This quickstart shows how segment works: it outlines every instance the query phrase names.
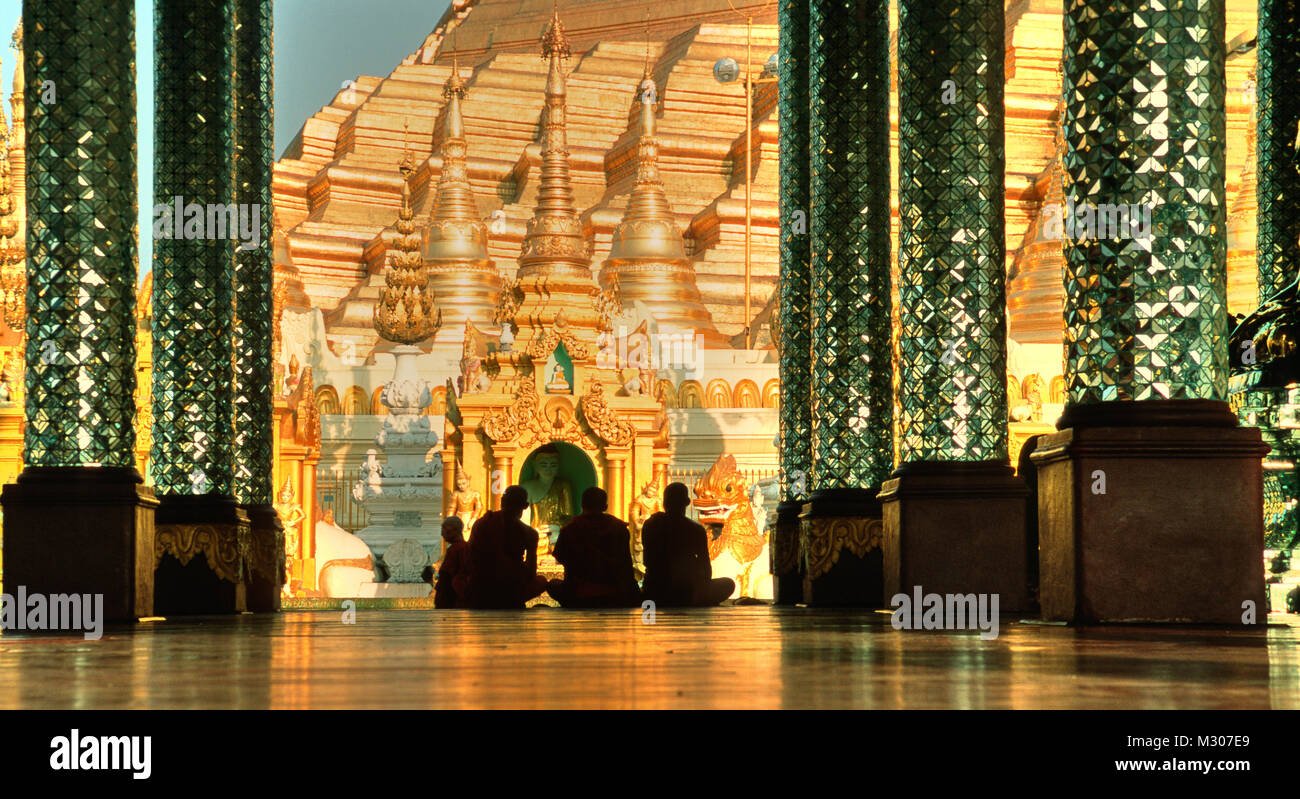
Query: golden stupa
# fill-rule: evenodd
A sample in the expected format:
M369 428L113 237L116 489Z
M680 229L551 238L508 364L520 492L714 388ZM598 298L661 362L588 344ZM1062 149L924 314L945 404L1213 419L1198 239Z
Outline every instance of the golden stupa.
M537 472L533 465L543 446L560 462L560 477L551 488L570 505L566 513L577 514L576 503L585 487L600 485L609 493L609 513L624 515L637 491L666 470L670 458L663 401L655 393L655 382L636 369L600 362L597 337L604 329L597 288L588 265L588 244L574 209L566 139L566 74L563 66L570 50L558 12L554 12L542 38L542 55L548 62L545 121L541 135L541 172L536 206L527 227L515 282L499 310L502 323L518 330L513 348L488 348L481 358L472 349L473 329L468 330L461 391L448 391L442 455L444 470L444 515L451 513L457 490L453 481L458 470L470 480L469 492L491 497L492 507L499 507L500 493L493 485L523 484L528 489ZM542 530L550 520L534 518L529 521ZM533 513L547 504L534 501Z
M600 326L595 298L596 287L591 274L589 247L575 209L569 169L566 129L566 84L565 63L572 55L557 9L542 38L541 56L548 62L541 144L541 174L534 214L527 223L516 274L516 291L522 294L513 318L520 346L526 346L562 321L573 329L595 331Z
M629 312L640 301L661 327L693 330L707 337L711 344L718 345L724 341L714 327L709 310L702 304L692 264L685 254L681 234L673 218L658 166L659 142L655 131L657 87L651 75L648 56L640 86L639 129L637 139L635 182L623 218L613 232L609 254L599 275L601 288L614 292L622 309Z
M493 325L501 287L501 278L487 252L487 227L479 217L477 205L468 177L466 156L467 150L461 103L467 92L457 61L453 60L452 70L442 93L446 102L441 147L441 166L421 252L427 274L429 290L445 300L442 309L454 322L463 316L479 328Z

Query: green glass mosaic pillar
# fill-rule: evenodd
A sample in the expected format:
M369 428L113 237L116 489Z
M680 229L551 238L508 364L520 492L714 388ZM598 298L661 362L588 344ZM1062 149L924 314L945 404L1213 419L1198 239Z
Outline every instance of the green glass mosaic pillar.
M782 0L779 10L779 73L778 94L780 125L780 232L779 337L781 397L780 406L780 442L781 496L770 546L775 599L780 604L793 604L802 600L802 580L798 558L799 514L807 499L811 464L811 353L809 203L809 137L808 52L809 0Z
M3 490L5 579L8 586L24 585L29 593L103 593L107 618L122 621L153 614L152 550L155 498L135 469L135 319L137 272L137 230L134 2L117 0L91 4L70 0L43 0L23 5L27 154L27 289L24 472Z
M1260 303L1296 281L1300 260L1300 153L1295 144L1300 123L1300 0L1259 0L1256 104L1257 146L1257 261L1258 295ZM1259 425L1272 448L1265 469L1265 548L1288 549L1296 546L1297 533L1296 503L1299 498L1296 469L1300 459L1300 429L1294 428L1294 408L1289 400L1295 389L1249 390L1242 403L1252 411L1245 423ZM1284 414L1289 426L1279 425Z
M273 24L271 0L234 0L236 26L233 59L236 112L234 133L236 202L249 225L241 230L241 243L235 257L235 303L234 344L235 354L233 484L235 500L249 514L253 538L249 608L255 610L277 610L283 582L284 554L283 529L273 505L272 291L273 287L272 239L273 99Z
M1294 281L1300 268L1300 152L1296 147L1297 128L1300 124L1300 0L1260 0L1258 21L1256 105L1257 115L1257 241L1258 295L1261 302Z
M902 0L899 9L899 133L900 281L899 388L901 461L989 461L1001 464L1007 461L1006 345L1003 107L1004 18L1001 0Z
M1068 404L1083 405L1118 401L1201 399L1223 400L1227 382L1226 249L1225 160L1226 154L1224 0L1180 0L1164 5L1146 0L1112 0L1104 6L1094 0L1068 0L1066 7L1064 159L1066 294L1066 372ZM1150 225L1144 237L1143 222L1149 213Z
M1005 610L1029 611L1026 511L1027 490L1008 463L1007 439L1003 93L1005 24L1002 0L900 0L898 33L900 266L899 399L900 466L881 489L885 596L911 594L915 585L934 592L998 594Z
M893 468L893 411L890 270L889 95L888 4L882 0L812 1L809 26L811 311L812 495L800 522L805 601L817 605L877 606L882 603L880 578L880 510L875 495Z
M155 0L155 204L172 207L174 214L155 213L153 283L153 478L161 499L158 520L159 546L165 554L157 571L159 613L242 611L245 561L250 547L247 515L237 508L233 495L234 261L241 211L235 203L233 49L234 45L234 0ZM213 535L195 534L201 528L215 530Z
M1037 472L1042 615L1048 619L1243 624L1265 618L1261 549L1262 457L1267 451L1255 428L1241 428L1227 403L1228 339L1226 306L1225 111L1225 0L1066 0L1064 26L1064 237L1067 406L1053 434L1042 437L1031 457Z

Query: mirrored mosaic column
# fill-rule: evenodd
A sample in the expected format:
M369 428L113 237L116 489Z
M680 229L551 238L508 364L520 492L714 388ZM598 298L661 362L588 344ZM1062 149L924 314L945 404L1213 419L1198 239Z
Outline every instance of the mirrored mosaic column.
M235 255L234 394L233 488L236 501L249 514L253 537L249 603L252 610L278 610L285 561L282 526L273 506L272 286L273 276L272 252L273 86L273 22L271 0L236 0L233 62L236 111L234 135L236 198L241 220L240 241Z
M1005 25L1002 0L901 0L899 7L899 99L900 317L899 348L900 466L883 486L885 596L912 592L914 586L941 593L998 593L1005 609L1028 610L1025 516L1027 490L1008 464L1007 441L1004 180L1005 167L1003 102Z
M899 390L901 462L1007 462L1006 343L1003 106L1004 17L1001 0L902 0L899 9L899 138L900 276Z
M809 190L808 0L782 0L779 10L779 73L778 94L780 125L780 272L779 295L780 440L781 498L770 546L776 601L781 604L797 603L803 597L798 555L799 514L807 499L811 462L811 392L810 242L808 234Z
M234 9L232 0L155 0L155 203L174 207L170 226L166 214L155 214L153 307L153 477L162 501L158 521L159 550L163 554L157 577L160 612L234 611L249 548L247 516L235 506L232 463L234 360L233 343L234 261L240 209L235 205L233 45ZM198 536L195 531L208 526L216 533Z
M1066 378L1069 404L1079 405L1131 400L1224 399L1227 380L1226 324L1225 84L1224 0L1176 0L1168 4L1142 0L1068 0L1065 19L1064 193L1065 197Z
M67 0L23 4L27 166L26 420L23 473L3 490L5 585L22 585L32 594L71 593L103 594L107 619L123 621L153 614L154 497L134 467L135 320L137 273L137 230L134 2L113 0L93 4Z
M1256 107L1257 286L1260 309L1237 330L1238 338L1253 339L1248 352L1238 339L1228 351L1237 372L1230 383L1243 424L1258 426L1271 450L1264 467L1264 548L1278 552L1270 559L1269 570L1287 572L1293 549L1300 544L1300 530L1297 526L1297 502L1300 498L1300 425L1295 414L1300 407L1300 385L1289 370L1273 370L1264 364L1283 353L1269 350L1270 330L1253 328L1252 320L1265 318L1278 327L1291 324L1295 318L1297 269L1300 265L1300 149L1296 140L1300 119L1300 0L1260 0L1258 17ZM1271 297L1286 313L1266 310ZM1275 335L1272 340L1279 343L1285 337ZM1278 297L1289 286L1292 291Z
M1067 406L1055 434L1042 437L1031 457L1037 471L1042 614L1047 618L1080 621L1133 620L1239 624L1263 619L1261 457L1268 451L1255 428L1240 428L1227 404L1228 348L1226 304L1225 113L1225 0L1066 0L1064 27L1064 237Z
M801 557L804 569L805 601L820 605L876 605L880 604L880 510L874 496L893 468L893 411L890 274L889 106L888 5L882 0L812 1L809 26L811 307L812 495L801 523Z
M1296 149L1297 129L1300 124L1300 0L1259 0L1256 100L1257 118L1257 236L1258 294L1260 303L1294 281L1300 268L1300 151Z

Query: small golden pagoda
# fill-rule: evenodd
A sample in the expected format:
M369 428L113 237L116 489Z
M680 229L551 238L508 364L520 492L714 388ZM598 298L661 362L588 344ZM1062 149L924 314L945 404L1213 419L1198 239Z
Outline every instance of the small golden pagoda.
M517 274L517 290L524 292L514 316L519 342L524 344L543 335L561 313L574 330L595 331L600 327L597 309L591 300L595 287L590 268L590 249L576 212L570 174L566 136L566 77L563 65L572 53L556 9L542 39L542 56L550 61L546 85L541 149L542 161L537 204L523 241Z
M441 147L442 163L422 249L429 289L438 297L455 297L455 306L442 308L457 322L462 315L477 327L487 327L493 324L501 287L501 278L487 253L486 227L479 216L477 205L468 179L466 158L467 150L461 107L467 89L459 74L459 64L455 61L443 92L446 103Z
M599 275L600 287L614 293L623 311L632 311L638 301L649 311L658 325L668 328L692 330L703 335L713 344L725 345L725 338L715 330L709 310L702 303L691 261L685 254L681 233L674 221L658 167L658 142L655 129L655 103L658 91L651 76L647 57L640 92L640 117L635 184L622 219L613 232L610 253Z
M433 297L427 286L423 261L420 252L421 240L415 229L410 199L409 178L413 168L413 160L408 150L400 166L402 177L402 197L396 229L399 234L396 249L385 272L385 286L374 312L373 327L384 339L402 345L415 345L427 339L440 326L440 319L434 318Z
M611 307L591 276L587 245L574 209L565 141L565 60L570 52L557 11L542 38L542 56L550 60L542 143L542 163L537 206L528 227L514 285L504 292L497 318L517 332L513 347L490 348L484 357L484 380L464 381L460 395L449 389L443 445L444 516L451 513L459 494L489 496L491 508L499 508L501 494L507 485L520 484L529 490L532 507L525 519L542 533L542 566L549 538L578 510L582 491L597 485L609 492L609 512L624 517L639 488L666 472L669 459L666 417L662 401L654 396L654 376L598 358L597 336L608 326ZM459 463L470 485L462 491L453 484Z

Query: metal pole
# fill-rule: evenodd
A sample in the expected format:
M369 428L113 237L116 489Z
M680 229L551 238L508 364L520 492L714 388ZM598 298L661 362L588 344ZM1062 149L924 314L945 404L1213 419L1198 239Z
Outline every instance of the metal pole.
M752 346L751 313L751 232L752 132L752 101L751 44L752 16L747 18L745 77L745 110L746 114L745 129L746 136L745 157L746 166L745 175L745 220L744 309L745 339L747 349Z

